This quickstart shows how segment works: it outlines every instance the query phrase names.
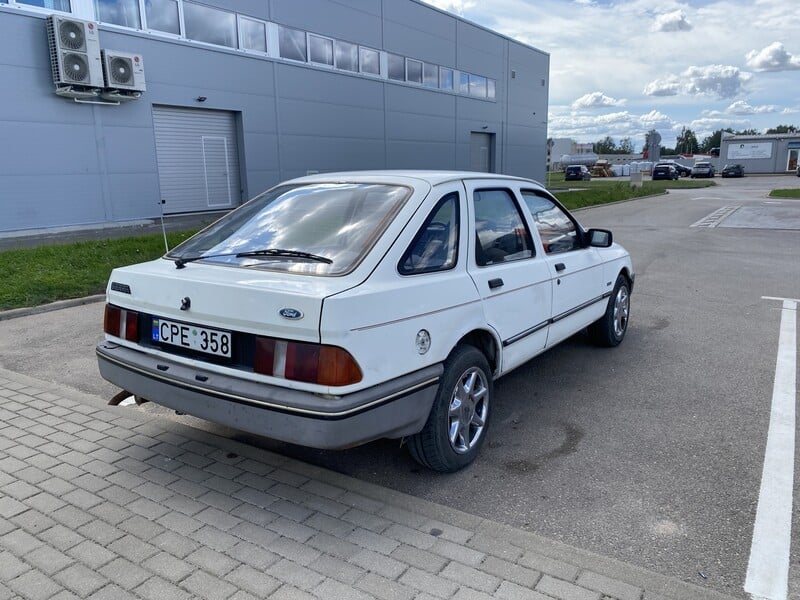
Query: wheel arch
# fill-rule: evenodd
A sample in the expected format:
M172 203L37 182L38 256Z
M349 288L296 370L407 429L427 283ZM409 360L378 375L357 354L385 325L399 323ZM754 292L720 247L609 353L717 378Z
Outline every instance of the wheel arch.
M628 284L629 292L632 292L634 283L634 278L628 266L623 266L618 275L624 276Z
M470 345L476 348L483 353L494 376L499 370L501 362L500 351L500 346L496 337L489 331L485 329L476 329L461 337L455 347L463 345Z

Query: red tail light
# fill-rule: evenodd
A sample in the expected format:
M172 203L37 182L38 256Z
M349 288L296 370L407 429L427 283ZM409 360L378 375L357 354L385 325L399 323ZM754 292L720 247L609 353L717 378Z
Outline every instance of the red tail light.
M341 386L350 385L361 381L362 373L354 358L344 349L332 346L257 337L254 364L254 370L259 373L287 379L329 386Z
M106 303L105 309L104 322L104 332L115 337L120 337L121 308Z
M125 309L106 303L104 319L104 332L110 335L126 339L127 341L138 342L139 340L138 324L139 316L137 312Z

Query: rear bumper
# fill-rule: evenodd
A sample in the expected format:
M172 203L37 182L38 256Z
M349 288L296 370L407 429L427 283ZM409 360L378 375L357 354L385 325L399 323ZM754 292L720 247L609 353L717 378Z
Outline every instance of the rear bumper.
M163 406L217 423L286 442L322 449L339 449L354 446L385 437L395 438L418 433L425 424L433 402L443 367L439 364L346 396L328 397L221 374L151 355L106 341L96 347L100 373L105 379L131 393Z

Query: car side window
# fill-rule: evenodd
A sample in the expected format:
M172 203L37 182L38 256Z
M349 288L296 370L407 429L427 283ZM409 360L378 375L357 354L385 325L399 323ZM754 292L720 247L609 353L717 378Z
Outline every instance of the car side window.
M482 266L530 258L535 254L531 235L512 193L504 189L488 189L473 191L473 202L475 218L475 260L478 265Z
M398 266L398 270L401 275L409 275L434 272L452 269L457 264L459 235L459 194L454 192L443 197L438 203L415 236L413 241L402 257Z
M522 195L534 220L546 253L553 254L571 251L582 247L578 235L576 223L557 205L548 198L535 192L522 190Z

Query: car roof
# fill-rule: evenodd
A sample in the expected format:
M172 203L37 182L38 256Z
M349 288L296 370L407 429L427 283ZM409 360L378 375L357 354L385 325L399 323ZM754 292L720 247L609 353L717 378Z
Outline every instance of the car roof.
M424 182L432 186L448 182L462 180L481 180L488 179L527 182L543 187L541 183L535 180L503 174L470 171L426 170L389 170L352 171L321 173L293 179L283 183L348 182L358 183L363 182L406 183L411 185L415 183Z

